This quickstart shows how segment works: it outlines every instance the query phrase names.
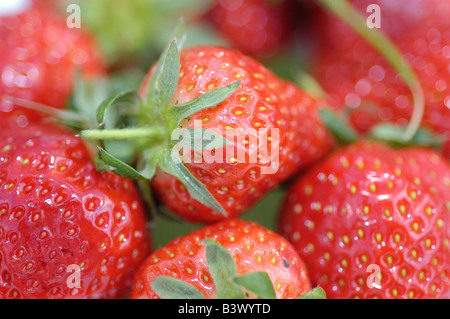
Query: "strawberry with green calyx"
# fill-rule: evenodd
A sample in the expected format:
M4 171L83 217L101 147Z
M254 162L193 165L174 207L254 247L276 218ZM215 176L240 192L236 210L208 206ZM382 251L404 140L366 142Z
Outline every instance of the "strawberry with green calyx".
M161 202L176 214L185 219L196 222L211 222L236 216L249 208L268 191L323 155L331 145L331 139L321 121L318 112L318 102L294 85L279 78L258 62L238 51L216 46L202 46L192 47L178 52L184 39L181 27L177 34L143 82L139 94L133 91L123 92L108 99L99 107L97 117L100 128L81 131L80 135L86 139L97 139L102 143L111 140L126 140L138 150L135 163L124 163L104 146L99 149L98 164L104 169L111 169L118 175L150 181ZM129 112L138 116L130 118L128 124L117 129L103 127L104 117L120 102L129 98L136 101ZM273 161L250 139L262 132L272 133L271 128L277 135L265 135L268 151L273 157L279 149L279 159ZM240 140L228 137L231 132L244 134ZM239 151L244 151L245 160L236 158ZM272 174L260 173L265 169L275 168ZM178 149L180 145L184 147L182 159ZM204 159L206 154L213 155L209 162ZM257 156L254 162L249 160L250 156ZM189 138L179 138L188 132ZM259 143L265 137L262 133ZM202 155L200 162L196 161Z
M116 158L101 147L96 161L102 167L108 169L112 168L114 173L126 177L138 179L151 179L155 173L158 164L164 170L182 180L186 188L190 191L192 195L221 213L226 214L222 207L215 200L198 180L180 163L176 163L171 157L179 157L174 147L176 143L169 140L169 133L176 129L181 121L186 117L204 108L210 107L220 102L237 89L239 82L233 83L222 88L217 89L211 94L205 94L187 104L167 106L170 98L176 89L180 65L176 40L173 40L167 50L165 58L161 59L155 70L155 75L149 82L147 88L147 104L141 101L136 91L128 91L122 92L106 100L98 109L97 118L100 128L96 130L85 130L80 133L82 138L104 140L137 140L138 145L141 139L160 142L161 145L156 144L154 148L147 146L138 164L136 169ZM102 129L107 109L116 102L129 97L138 101L142 119L144 126L121 129Z
M287 241L277 234L255 223L234 219L206 226L186 235L177 238L153 253L142 265L136 275L134 284L130 297L136 299L157 299L161 298L176 299L216 299L240 299L254 297L269 299L276 298L290 299L304 296L304 298L326 298L319 287L308 295L311 288L302 262Z

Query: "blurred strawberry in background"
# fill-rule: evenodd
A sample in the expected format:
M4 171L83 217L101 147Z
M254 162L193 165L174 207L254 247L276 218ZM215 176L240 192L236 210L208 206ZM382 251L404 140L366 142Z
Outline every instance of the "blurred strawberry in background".
M0 95L7 95L43 104L57 108L64 108L73 90L75 74L79 73L86 77L105 75L106 67L100 52L90 34L84 28L68 28L66 13L59 12L52 2L46 1L37 2L25 1L15 1L24 4L18 11L7 10L5 5L0 13ZM39 113L15 107L9 102L2 100L0 104L0 113L2 117L14 117L25 124L28 120L40 117Z
M285 46L292 32L293 28L294 17L291 10L289 1L251 0L217 0L208 16L210 20L220 33L233 46L248 54L261 57L267 57L278 53L281 48Z
M413 108L411 93L397 72L393 70L382 56L378 53L362 38L336 16L322 11L315 20L317 39L311 63L311 71L328 95L329 103L335 108L349 113L352 124L361 132L367 132L372 126L381 121L391 121L403 127L410 119ZM443 0L401 0L397 1L381 0L352 0L351 3L355 5L366 19L376 11L367 6L375 4L379 6L381 31L387 35L397 46L418 76L425 94L425 112L422 125L430 129L448 141L450 129L450 19L450 2ZM450 148L447 141L444 152L450 157Z

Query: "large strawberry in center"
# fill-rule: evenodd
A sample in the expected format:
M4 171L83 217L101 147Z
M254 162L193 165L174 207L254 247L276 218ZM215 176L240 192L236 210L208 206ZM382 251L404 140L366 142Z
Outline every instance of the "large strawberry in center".
M201 46L185 49L178 55L178 41L172 41L159 61L150 71L139 92L141 101L136 109L138 116L134 127L121 130L89 130L82 132L82 137L103 139L114 138L135 139L137 146L141 151L137 159L137 171L131 173L139 178L150 178L154 189L162 203L183 218L196 222L212 222L225 218L234 217L248 209L268 191L323 155L329 149L331 139L320 119L318 112L319 103L294 85L278 77L257 61L235 50L213 46ZM100 157L118 173L128 173L132 170L130 166L117 165L117 161L102 149ZM126 96L126 92L107 101L100 110ZM179 145L184 147L180 162Z

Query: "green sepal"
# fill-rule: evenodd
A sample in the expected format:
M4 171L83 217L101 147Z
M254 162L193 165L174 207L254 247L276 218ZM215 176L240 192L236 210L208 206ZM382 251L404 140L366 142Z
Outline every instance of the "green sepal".
M159 107L162 110L166 108L167 104L174 92L178 83L180 66L179 52L186 39L184 22L181 18L179 23L175 29L172 39L159 58L155 68L154 72L147 85L146 94L147 103L151 105Z
M206 255L209 271L213 279L216 289L217 299L245 299L245 295L241 287L232 281L232 278L237 277L237 271L235 262L228 250L214 240L207 238L201 242L206 245Z
M318 286L318 287L315 288L303 295L296 299L327 299L324 289Z
M122 102L129 102L131 105L141 103L141 100L138 94L135 90L126 90L113 95L109 97L100 104L98 108L96 113L96 117L97 123L99 127L105 127L105 119L106 111L112 106L117 103Z
M147 92L147 103L149 103L158 106L161 110L165 109L170 99L174 93L178 83L180 68L180 61L176 41L177 40L173 39L163 57L158 60L162 62L161 66L158 61L158 66L150 81L149 89Z
M198 128L179 128L172 131L172 137L171 144L173 147L196 151L211 150L217 149L225 146L231 143L221 135L213 131L208 129ZM181 137L181 140L176 138Z
M181 280L172 277L166 276L159 276L151 282L151 287L160 298L165 299L205 299L204 295L195 287Z
M306 92L313 97L319 99L317 98L322 98L326 96L326 92L325 91L316 79L311 75L307 73L302 70L302 71L298 72L295 79L297 84Z
M322 120L329 131L335 138L340 144L350 144L356 141L360 138L356 132L342 119L339 116L329 109L321 108L319 111Z
M250 273L234 278L234 282L250 292L256 294L259 298L264 299L276 299L276 294L271 280L267 273L268 272L259 271Z
M186 188L192 197L193 197L201 203L211 208L225 216L227 216L226 212L204 185L190 172L182 162L178 151L174 148L167 148L164 153L159 164L162 170L178 179Z
M171 106L167 112L168 112L170 118L173 118L177 126L184 119L192 115L197 112L207 108L212 107L223 101L229 97L233 93L238 89L241 81L239 80L232 83L222 87L217 88L211 91L207 92L188 102Z
M96 157L95 163L99 166L97 168L104 171L107 170L111 171L117 175L127 178L134 179L143 179L147 180L151 178L148 171L143 171L139 172L131 166L118 159L112 155L102 148L98 147L99 151Z
M96 125L96 110L99 104L108 97L110 89L110 79L105 76L98 76L91 78L86 78L82 76L82 70L78 67L73 74L73 91L67 104L69 110L73 110L86 118L85 126L84 128L92 127Z
M110 171L111 171L112 168L106 164L100 156L100 152L99 154L98 152L94 158L94 163L96 167L97 171L101 172Z
M269 276L266 272L254 272L238 276L235 261L229 251L219 243L209 238L205 238L201 243L206 245L206 257L207 265L215 286L217 299L247 299L243 288L257 295L263 299L276 299L276 294ZM161 275L152 281L151 286L157 295L164 299L204 299L203 294L196 288L190 284L168 276ZM315 289L300 298L306 299L325 299L323 291Z

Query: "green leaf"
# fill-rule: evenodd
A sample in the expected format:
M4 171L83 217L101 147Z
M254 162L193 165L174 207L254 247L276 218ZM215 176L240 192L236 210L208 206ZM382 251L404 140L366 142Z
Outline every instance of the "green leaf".
M101 158L99 154L97 154L94 159L94 163L96 167L97 171L102 172L106 171L110 171L111 169L111 167L106 164Z
M320 287L316 287L304 295L298 298L299 299L327 299L325 291Z
M221 135L209 129L197 128L177 128L172 131L172 137L171 144L175 147L196 151L211 150L217 149L229 144L229 141Z
M149 171L140 172L135 169L129 165L118 159L112 155L102 148L99 147L99 152L97 156L96 162L99 168L103 170L109 170L117 175L128 178L133 179L144 179L148 180L152 177L149 173Z
M214 106L228 98L229 96L237 90L240 84L240 80L234 82L223 87L217 88L211 91L207 92L192 100L185 103L171 106L169 110L170 117L175 119L177 126L185 118L190 116L195 113L204 109Z
M319 110L322 120L327 128L340 144L349 144L354 142L358 140L359 138L358 134L346 123L341 119L333 112L330 110L323 108Z
M181 16L178 24L173 32L172 38L175 38L176 40L178 51L181 51L186 41L186 27L183 16L182 18Z
M100 127L104 126L106 112L108 108L112 106L116 103L125 101L133 103L140 103L141 100L138 94L135 90L126 90L113 95L104 100L99 106L97 110L96 115L97 122Z
M177 178L186 188L192 197L193 197L201 203L215 210L225 216L227 216L226 212L223 208L212 195L205 186L197 179L192 174L181 161L180 156L178 152L175 148L168 148L164 153L160 163L160 167L167 173Z
M180 69L180 60L176 40L173 40L170 44L165 57L164 66L161 73L161 77L159 82L157 91L152 93L156 95L152 97L157 99L157 105L165 108L175 91L178 84L179 75Z
M234 278L234 282L238 284L247 290L257 295L263 299L276 299L276 294L271 281L267 273L262 271L258 272L254 272L250 273Z
M160 298L165 299L205 299L204 295L195 287L181 280L167 276L159 276L151 282L151 287Z
M216 289L217 299L245 299L245 296L240 286L234 283L232 279L237 276L237 271L234 259L228 251L228 250L218 243L208 238L203 241L206 246L206 256L209 270L214 282Z
M178 52L177 40L174 37L159 59L154 72L148 84L147 91L147 102L156 105L161 109L164 109L175 91L178 84L178 79L180 75L180 58Z

